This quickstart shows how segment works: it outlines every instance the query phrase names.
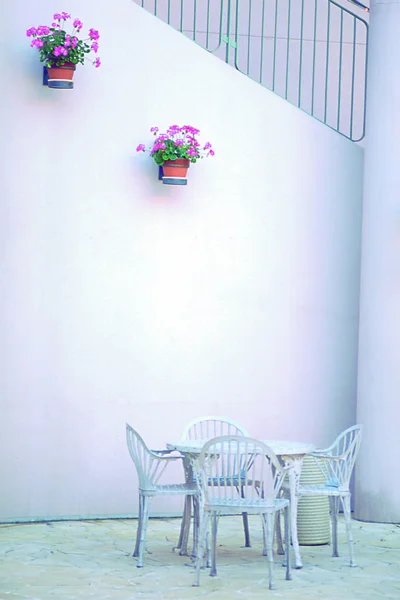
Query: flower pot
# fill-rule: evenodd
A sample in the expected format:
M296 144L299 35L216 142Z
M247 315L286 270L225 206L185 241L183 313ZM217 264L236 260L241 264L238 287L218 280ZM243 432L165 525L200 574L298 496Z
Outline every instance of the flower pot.
M327 496L304 496L299 498L297 521L299 544L307 546L329 544L331 535L330 532L330 523L329 500ZM304 485L320 484L325 482L325 478L312 457L305 457L302 468L300 480Z
M169 160L163 163L162 168L163 173L162 177L163 183L167 184L184 185L187 183L187 171L190 165L190 161L187 159L182 158L174 160Z
M58 66L47 67L47 72L48 76L47 80L47 84L49 88L58 89L73 89L73 76L77 66L73 63L65 63L64 65Z

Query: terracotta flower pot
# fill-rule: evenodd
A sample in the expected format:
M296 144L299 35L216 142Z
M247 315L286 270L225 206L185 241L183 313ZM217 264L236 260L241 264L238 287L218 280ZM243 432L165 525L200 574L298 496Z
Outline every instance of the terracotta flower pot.
M190 165L190 161L187 159L181 158L179 159L166 161L162 166L163 172L163 176L166 178L186 178L188 169Z
M48 80L47 84L49 88L60 89L73 89L73 76L77 66L73 63L65 63L65 65L48 67L47 69L48 73Z

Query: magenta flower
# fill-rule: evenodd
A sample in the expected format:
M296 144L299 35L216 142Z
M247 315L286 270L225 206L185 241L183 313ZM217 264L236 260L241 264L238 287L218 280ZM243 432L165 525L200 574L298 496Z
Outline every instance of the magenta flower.
M43 47L44 43L40 38L38 38L31 41L31 47L35 47L39 49Z
M71 17L71 15L69 13L63 12L61 14L62 19L65 20L70 19Z
M99 57L97 57L94 62L94 66L97 68L101 65L101 61Z
M26 31L26 36L29 37L36 35L37 35L37 31L36 28L32 27Z
M61 55L62 51L62 46L56 46L53 51L54 56L57 57Z
M157 152L159 150L165 150L166 148L166 144L162 142L158 143L155 143L151 151L151 153Z
M207 142L204 147L204 150L210 149L212 146L210 142Z
M157 133L159 130L159 128L157 127L152 127L150 130L151 133Z
M78 19L75 19L73 22L73 27L77 29L79 31L81 30L83 26L83 22Z
M89 31L89 38L95 41L97 41L98 40L100 36L98 31L92 28Z
M94 41L91 45L92 50L96 53L98 52L99 46L98 42L96 42Z
M50 28L46 26L39 26L37 29L37 35L41 36L45 35L49 35L50 33Z
M73 37L71 41L71 47L74 48L76 47L78 43L78 39L77 37Z
M145 149L146 149L144 144L139 144L136 149L137 152L143 151L144 153Z
M171 135L175 135L180 132L180 127L177 125L172 125L167 131L168 134Z
M53 15L53 19L56 21L58 21L62 20L62 15L60 13L56 13Z
M188 125L184 125L181 129L182 132L184 132L188 133L192 135L198 135L200 132L200 130Z

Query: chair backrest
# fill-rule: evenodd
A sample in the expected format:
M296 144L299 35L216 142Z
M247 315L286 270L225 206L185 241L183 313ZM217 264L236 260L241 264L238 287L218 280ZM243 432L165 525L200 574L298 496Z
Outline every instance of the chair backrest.
M326 485L348 489L351 476L360 447L362 435L362 425L356 425L347 429L340 434L329 448L320 451L321 455L331 456L333 460L319 459L316 457L317 463L320 469L324 474L326 481Z
M217 436L232 435L243 435L248 436L248 433L244 427L232 420L224 417L214 416L206 416L197 418L189 422L184 429L181 440L192 439L209 440Z
M136 467L138 475L140 489L149 490L154 489L168 464L167 461L163 460L156 454L149 449L140 435L128 424L126 424L126 436L128 449L131 457Z
M219 503L234 507L244 505L253 506L259 504L273 506L280 490L288 468L282 467L273 451L264 442L245 436L239 435L237 436L219 436L207 442L203 447L198 460L198 474L206 503ZM241 489L241 496L236 492Z

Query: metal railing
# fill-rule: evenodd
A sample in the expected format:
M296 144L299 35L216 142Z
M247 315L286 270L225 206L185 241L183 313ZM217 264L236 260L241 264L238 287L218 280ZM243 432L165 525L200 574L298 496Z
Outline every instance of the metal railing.
M365 125L368 25L366 20L335 0L133 0L138 4L238 70L353 141L359 141L364 137ZM369 10L357 0L350 0L359 8Z

